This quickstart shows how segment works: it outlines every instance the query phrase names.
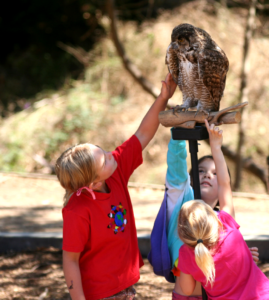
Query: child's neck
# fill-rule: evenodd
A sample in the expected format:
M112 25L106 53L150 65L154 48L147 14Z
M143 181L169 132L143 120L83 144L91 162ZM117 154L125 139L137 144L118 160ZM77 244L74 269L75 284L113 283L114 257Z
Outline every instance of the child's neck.
M104 181L102 185L101 186L97 191L103 193L109 193L110 191L105 181Z

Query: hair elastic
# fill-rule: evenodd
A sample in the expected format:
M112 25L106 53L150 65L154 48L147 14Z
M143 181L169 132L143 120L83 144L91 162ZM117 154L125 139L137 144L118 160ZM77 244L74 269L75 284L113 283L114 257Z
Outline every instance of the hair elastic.
M197 242L197 244L202 243L203 243L203 240L202 239L198 239Z
M94 200L96 199L95 195L92 189L91 189L86 186L79 188L76 193L77 196L80 196L83 189L85 189L90 193Z

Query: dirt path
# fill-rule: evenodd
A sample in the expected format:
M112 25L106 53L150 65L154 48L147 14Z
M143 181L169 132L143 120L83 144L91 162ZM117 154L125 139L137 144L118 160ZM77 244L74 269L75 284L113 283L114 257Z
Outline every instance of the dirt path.
M7 300L41 300L45 299L54 300L70 300L67 288L65 284L62 268L62 261L61 250L51 248L49 249L41 249L37 251L25 253L13 254L4 255L0 256L0 299ZM135 286L137 293L137 300L171 300L171 296L173 285L165 281L164 277L160 277L153 274L152 269L147 260L144 260L145 265L141 268L141 277L139 281ZM259 266L268 278L269 275L269 264L265 263Z
M53 300L57 299L65 300L70 299L68 290L65 284L62 268L61 255L61 251L51 248L28 253L12 254L0 256L0 299L11 300L22 300L26 299L33 300L49 299ZM172 285L165 281L162 277L158 277L154 275L147 260L145 260L145 265L141 270L141 279L135 286L137 293L137 299L159 299L166 300L171 299Z
M0 231L9 232L61 232L62 228L62 221L61 210L62 206L63 190L54 176L44 176L41 178L34 178L20 177L13 175L0 173ZM236 214L236 219L241 228L242 235L269 235L269 197L265 195L258 198L259 195L254 195L256 198L244 197L234 197L234 201ZM129 189L133 204L138 234L150 234L153 224L163 198L164 191L161 189L130 187Z

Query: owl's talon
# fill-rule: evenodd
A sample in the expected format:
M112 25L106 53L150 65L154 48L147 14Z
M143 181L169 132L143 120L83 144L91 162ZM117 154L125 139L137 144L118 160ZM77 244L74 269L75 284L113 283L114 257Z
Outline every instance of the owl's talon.
M186 111L186 108L179 105L175 106L174 108L172 108L174 116L175 114L176 116L176 112L180 111L178 112Z

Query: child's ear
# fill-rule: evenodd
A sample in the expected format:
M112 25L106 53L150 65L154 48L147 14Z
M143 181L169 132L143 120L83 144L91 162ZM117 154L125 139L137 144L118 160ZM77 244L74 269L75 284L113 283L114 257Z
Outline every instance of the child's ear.
M95 183L91 183L89 187L89 188L93 190L97 190L101 187L102 183L103 182L97 182Z

